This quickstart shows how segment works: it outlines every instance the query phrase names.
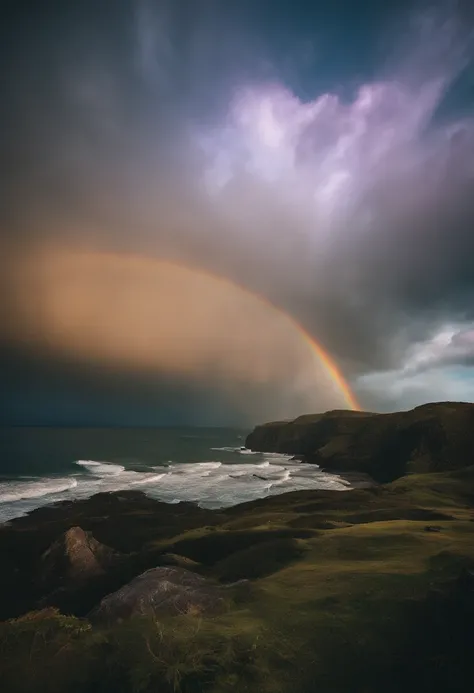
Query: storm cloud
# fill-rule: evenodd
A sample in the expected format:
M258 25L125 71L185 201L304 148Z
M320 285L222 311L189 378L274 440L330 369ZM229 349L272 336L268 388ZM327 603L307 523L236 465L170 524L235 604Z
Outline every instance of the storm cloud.
M72 12L50 2L47 17L35 22L33 8L11 14L4 49L6 81L2 119L2 324L6 373L16 364L17 379L10 377L7 405L48 390L21 376L20 362L42 374L64 358L65 390L71 398L81 365L72 354L56 353L54 331L46 320L37 322L33 335L17 329L22 308L17 289L25 277L25 263L50 251L71 254L113 252L175 262L226 278L274 303L298 321L335 359L365 408L381 410L401 408L432 399L472 399L474 304L474 164L473 37L471 19L459 5L378 14L371 2L360 11L378 19L366 34L354 24L354 35L343 38L334 15L325 20L301 3L299 24L285 28L285 2L272 13L267 2L257 11L248 3L226 11L216 2L114 2L114 10L87 2ZM232 401L229 379L223 371L212 385L208 376L187 383L194 396L182 404L181 413L196 407L196 401L215 418L217 400ZM188 387L160 366L155 382L165 401ZM252 397L257 378L238 393L239 406L228 415L240 417L247 394ZM117 383L128 393L133 376L110 363ZM266 404L276 397L272 390L251 415L266 417ZM313 406L326 408L336 403L322 390ZM210 359L220 338L214 330L208 341ZM110 393L109 377L102 373L104 392ZM363 41L375 48L362 57Z

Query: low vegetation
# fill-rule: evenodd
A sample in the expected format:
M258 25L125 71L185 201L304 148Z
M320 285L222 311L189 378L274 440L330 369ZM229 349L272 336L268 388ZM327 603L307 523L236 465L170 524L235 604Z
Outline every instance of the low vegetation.
M456 470L408 475L382 486L345 492L294 492L214 512L187 505L167 506L136 493L102 494L88 500L41 509L0 529L0 553L10 558L1 568L0 679L4 693L226 693L231 691L261 693L470 693L474 671L471 652L474 639L474 466ZM101 598L145 570L160 565L198 573L227 595L224 610L208 614L190 606L185 613L159 613L120 620L112 625L95 622L88 614ZM68 528L81 526L92 550L104 551L98 541L113 550L114 560L98 575L48 591L47 580L57 580L54 561L40 580L41 556Z

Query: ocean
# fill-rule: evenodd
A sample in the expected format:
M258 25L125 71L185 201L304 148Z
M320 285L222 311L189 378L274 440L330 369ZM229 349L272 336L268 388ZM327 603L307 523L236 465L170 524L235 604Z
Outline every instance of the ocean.
M170 503L189 501L206 508L227 507L248 501L293 490L314 489L348 490L349 482L321 471L318 467L293 460L288 456L271 453L254 453L244 448L246 432L238 429L208 428L39 428L16 427L0 429L0 523L26 514L39 507L61 501L87 498L99 492L129 489L140 490L153 498Z

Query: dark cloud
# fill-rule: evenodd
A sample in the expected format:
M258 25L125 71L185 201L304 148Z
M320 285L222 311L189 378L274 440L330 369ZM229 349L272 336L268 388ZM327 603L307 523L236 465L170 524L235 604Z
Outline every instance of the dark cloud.
M11 373L5 405L29 401L32 413L38 401L65 402L80 380L91 397L99 381L104 403L116 384L124 393L136 388L137 411L151 411L153 399L137 373L74 379L83 366L71 363L50 394L44 383L61 371L58 358L45 361L34 339L27 357L10 340L19 309L13 288L21 280L22 261L34 248L126 252L176 260L226 277L268 298L292 314L333 354L368 406L385 408L413 400L373 384L378 374L405 372L415 350L456 324L459 334L468 334L474 319L473 229L474 135L472 76L472 27L467 5L447 3L443 12L425 6L417 13L369 2L355 11L351 3L337 2L331 12L316 3L257 3L181 2L139 0L113 3L84 2L73 8L49 1L40 11L32 3L16 3L3 24L2 62L5 74L1 128L2 304L0 308L5 341L10 339L4 370ZM164 393L159 408L178 398L173 412L181 420L201 401L213 419L217 402L233 400L225 386L179 382L159 373L151 391ZM412 396L438 398L436 384ZM453 343L445 364L463 349ZM243 416L229 405L229 416Z
M249 413L241 408L241 398L231 399L212 383L208 385L207 398L203 396L202 385L193 379L153 372L147 373L104 367L103 363L80 363L55 356L51 358L24 350L10 350L3 348L0 353L4 363L8 363L8 370L2 372L2 390L0 394L0 406L2 425L22 423L28 425L136 426L171 425L230 425L240 422L250 425L258 414L251 407Z

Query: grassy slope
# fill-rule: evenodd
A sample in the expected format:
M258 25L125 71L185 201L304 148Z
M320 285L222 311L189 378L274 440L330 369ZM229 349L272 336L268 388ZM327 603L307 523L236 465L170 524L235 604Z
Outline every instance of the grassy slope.
M152 556L166 550L195 560L201 572L228 581L249 576L253 581L237 590L229 614L210 620L193 613L154 623L149 621L128 622L110 631L94 631L85 620L61 616L48 611L35 617L31 615L1 625L4 691L187 691L236 691L309 693L313 691L349 693L471 691L470 645L474 638L474 588L459 581L463 566L474 567L474 467L458 472L411 476L372 490L343 493L292 493L228 510L219 525L183 530L176 536L148 540L142 551ZM441 531L427 532L426 525L435 525Z

